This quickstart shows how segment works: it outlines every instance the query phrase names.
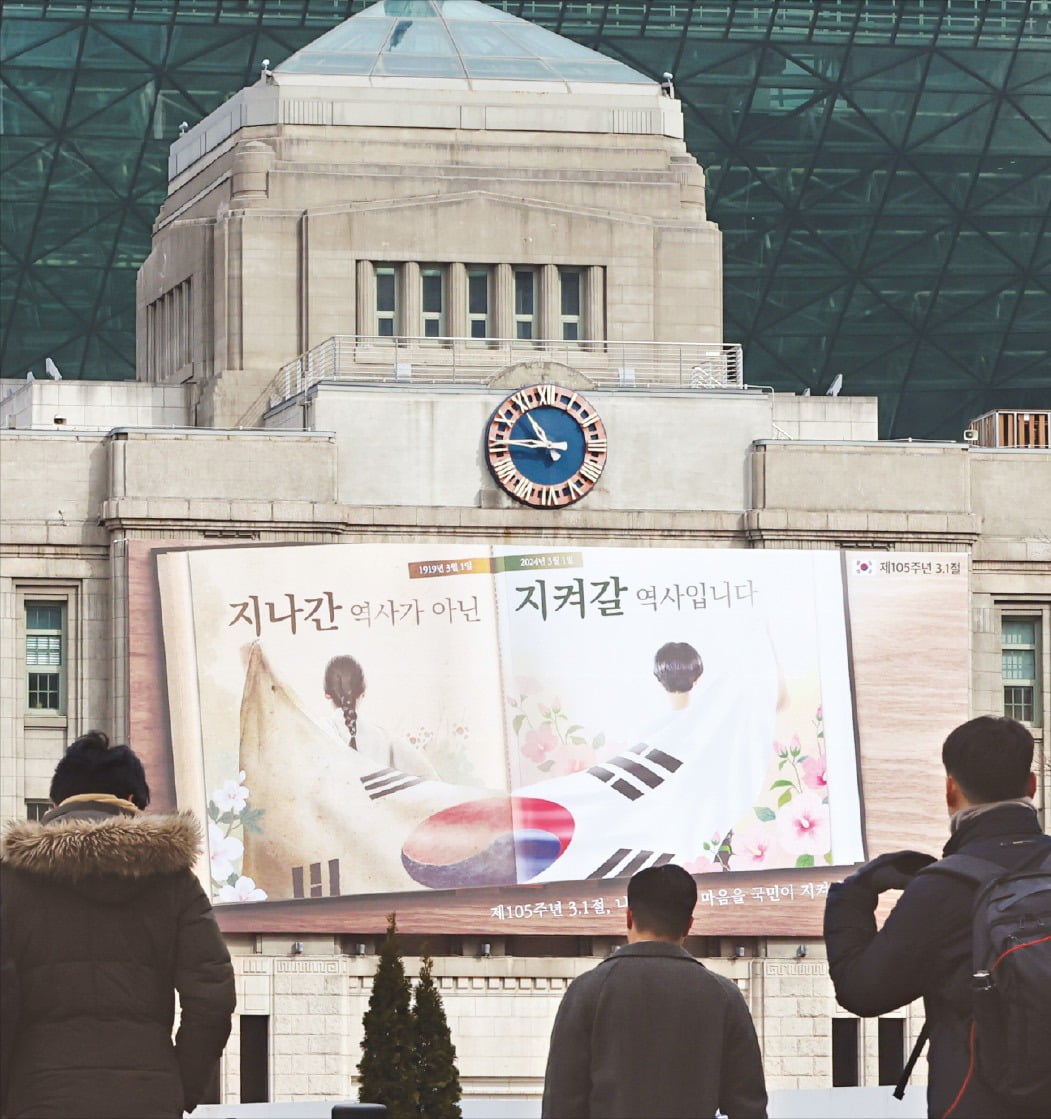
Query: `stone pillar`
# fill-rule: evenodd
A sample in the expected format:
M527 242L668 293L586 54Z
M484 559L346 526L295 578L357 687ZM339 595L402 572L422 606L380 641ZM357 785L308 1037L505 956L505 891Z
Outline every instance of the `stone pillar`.
M605 313L605 277L604 268L600 266L590 266L585 271L584 279L582 337L591 342L603 342L606 336ZM597 349L602 347L589 345L588 349Z
M401 266L400 277L399 320L396 331L397 336L418 336L423 334L421 312L421 284L420 265L415 262L407 262Z
M375 314L376 291L374 267L371 261L358 260L356 266L356 292L354 334L359 335L371 336L377 333Z
M463 263L452 263L448 265L445 299L445 334L455 338L465 338L468 333L467 310L467 269Z
M559 271L557 265L545 264L539 268L539 286L537 312L534 327L535 331L534 338L560 343L562 337L561 322L561 297Z
M491 311L492 331L495 337L501 339L512 339L514 335L513 322L513 277L511 264L497 264L494 269Z

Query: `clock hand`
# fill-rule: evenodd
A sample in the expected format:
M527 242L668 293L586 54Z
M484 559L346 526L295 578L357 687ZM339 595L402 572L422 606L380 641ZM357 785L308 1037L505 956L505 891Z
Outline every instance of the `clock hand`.
M568 442L554 442L547 440L535 439L537 440L507 440L507 445L534 448L541 448L558 451L565 451L568 447Z
M539 424L532 415L533 414L526 412L526 418L532 427L537 437L547 442L549 442L547 435Z
M556 443L551 441L543 429L531 414L527 412L525 417L530 423L539 439L543 440L547 450L551 456L552 461L557 461L562 457L560 452L567 449L568 443Z

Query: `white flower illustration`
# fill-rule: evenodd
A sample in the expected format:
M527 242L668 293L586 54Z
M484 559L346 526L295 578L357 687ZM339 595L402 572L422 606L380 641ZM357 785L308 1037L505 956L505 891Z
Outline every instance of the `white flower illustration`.
M240 876L234 885L225 884L219 889L218 901L239 903L266 900L267 896L265 891L257 887L251 877Z
M209 848L212 880L224 883L234 871L233 861L241 859L244 850L242 841L232 836L228 836L213 822L209 822Z
M212 793L212 800L221 812L227 812L240 813L245 807L249 797L249 790L242 783L245 779L245 771L240 771L236 780L228 780L218 789Z

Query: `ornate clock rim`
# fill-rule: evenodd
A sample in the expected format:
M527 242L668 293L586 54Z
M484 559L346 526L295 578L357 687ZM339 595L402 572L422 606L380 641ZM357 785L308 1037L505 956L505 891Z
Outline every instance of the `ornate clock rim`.
M487 465L497 485L515 501L530 508L547 509L566 508L587 496L595 487L604 469L607 456L607 439L605 426L596 408L576 390L548 382L541 382L522 387L508 394L494 409L486 426L484 452ZM554 408L566 415L576 424L584 440L584 453L580 463L571 475L554 485L536 482L524 475L515 463L508 440L514 427L523 417L540 408Z

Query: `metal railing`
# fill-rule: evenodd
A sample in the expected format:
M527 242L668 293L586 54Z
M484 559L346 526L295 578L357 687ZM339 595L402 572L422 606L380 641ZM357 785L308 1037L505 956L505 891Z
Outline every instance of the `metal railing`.
M538 340L356 336L333 336L281 368L268 391L269 408L298 395L324 380L366 384L387 383L430 385L457 384L484 385L503 369L521 363L542 361L563 364L577 370L599 388L628 389L677 388L681 389L744 388L741 345L684 344L674 343Z

